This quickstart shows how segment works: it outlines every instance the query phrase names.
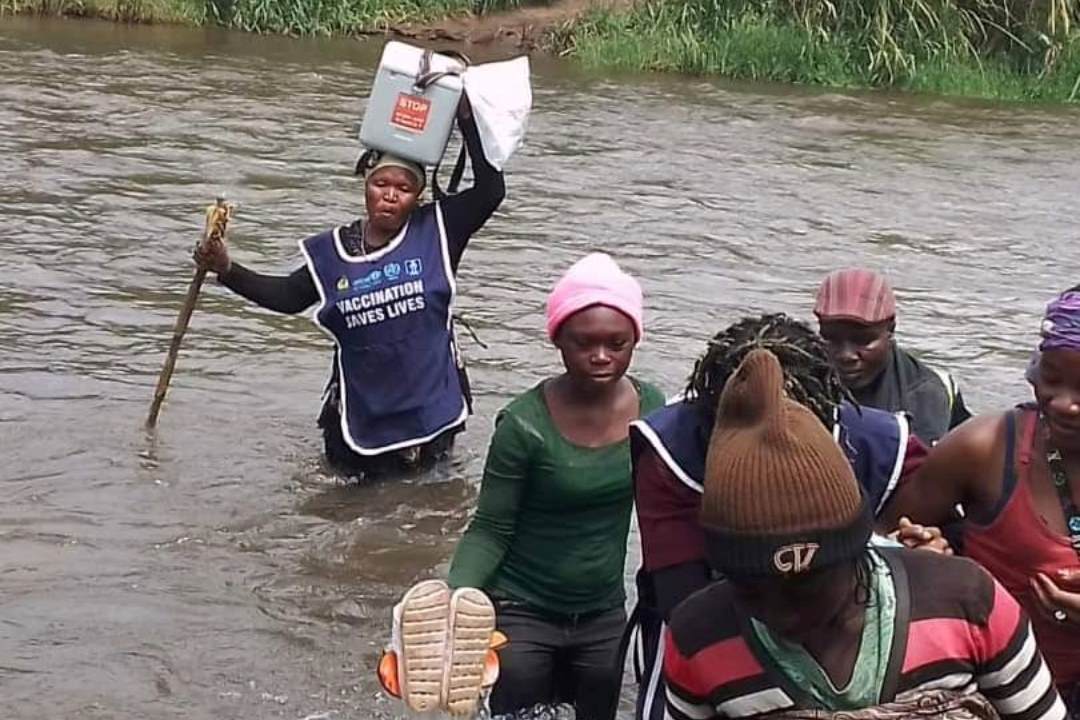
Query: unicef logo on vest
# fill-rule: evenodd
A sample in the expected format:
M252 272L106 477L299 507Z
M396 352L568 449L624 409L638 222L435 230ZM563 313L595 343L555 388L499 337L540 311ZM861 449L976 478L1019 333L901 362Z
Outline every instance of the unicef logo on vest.
M386 265L382 268L385 278L389 281L394 281L398 279L402 272L402 268L400 264L395 262L393 262Z
M413 277L417 277L421 275L423 271L423 266L421 258L411 258L404 261L404 268L406 275Z
M375 269L363 277L352 280L352 287L353 291L360 291L372 289L382 284L383 278L383 273L380 269Z

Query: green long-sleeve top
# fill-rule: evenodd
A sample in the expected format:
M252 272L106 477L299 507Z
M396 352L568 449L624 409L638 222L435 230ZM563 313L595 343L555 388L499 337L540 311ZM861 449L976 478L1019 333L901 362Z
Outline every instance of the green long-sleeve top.
M523 601L539 609L562 614L584 613L617 607L624 601L623 574L633 499L629 440L598 448L577 447L559 433L548 410L540 383L514 400L498 414L486 462L476 512L455 553L448 580L452 587L479 587L496 597ZM640 399L640 416L662 406L665 398L656 386L634 380Z

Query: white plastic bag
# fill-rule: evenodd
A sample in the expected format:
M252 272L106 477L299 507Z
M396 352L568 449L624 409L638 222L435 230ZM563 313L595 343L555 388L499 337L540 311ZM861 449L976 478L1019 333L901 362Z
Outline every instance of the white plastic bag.
M485 156L491 165L501 171L507 161L523 142L532 101L529 60L526 55L512 60L471 66L463 74L464 88L472 108Z

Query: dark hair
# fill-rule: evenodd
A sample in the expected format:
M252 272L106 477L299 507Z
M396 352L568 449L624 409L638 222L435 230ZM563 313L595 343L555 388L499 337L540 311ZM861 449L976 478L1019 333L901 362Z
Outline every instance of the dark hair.
M782 313L745 318L714 335L705 353L696 363L686 389L686 398L697 407L705 422L706 432L711 432L719 397L728 379L749 352L759 348L771 351L778 359L784 371L785 390L791 398L809 408L830 429L835 421L835 411L843 400L854 401L830 361L824 340L809 326Z

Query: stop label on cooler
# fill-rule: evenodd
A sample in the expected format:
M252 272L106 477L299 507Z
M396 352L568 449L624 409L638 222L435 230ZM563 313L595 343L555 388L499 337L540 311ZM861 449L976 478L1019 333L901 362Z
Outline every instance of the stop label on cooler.
M392 113L390 123L395 126L411 132L421 133L426 129L431 108L431 101L424 97L403 93L399 93Z

